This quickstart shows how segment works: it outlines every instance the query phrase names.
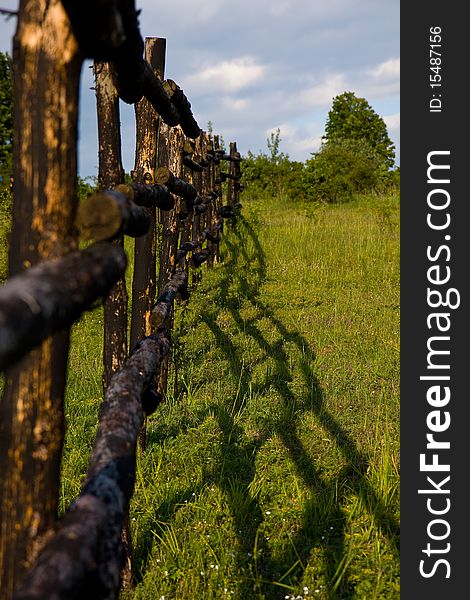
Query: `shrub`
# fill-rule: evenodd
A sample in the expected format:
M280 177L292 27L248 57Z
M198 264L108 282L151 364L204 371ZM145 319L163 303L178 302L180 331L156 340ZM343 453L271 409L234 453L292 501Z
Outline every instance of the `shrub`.
M377 186L388 175L383 162L371 146L363 139L337 139L324 144L319 152L306 162L306 185L312 198L324 202L344 202L350 200L354 194L367 192Z

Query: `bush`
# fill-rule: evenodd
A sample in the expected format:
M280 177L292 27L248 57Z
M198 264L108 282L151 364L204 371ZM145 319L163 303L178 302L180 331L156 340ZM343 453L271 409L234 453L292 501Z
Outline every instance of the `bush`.
M387 178L387 172L383 162L371 146L365 140L357 139L338 139L325 143L319 152L306 162L306 185L312 198L324 202L344 202L350 200L355 194L364 193L373 189Z

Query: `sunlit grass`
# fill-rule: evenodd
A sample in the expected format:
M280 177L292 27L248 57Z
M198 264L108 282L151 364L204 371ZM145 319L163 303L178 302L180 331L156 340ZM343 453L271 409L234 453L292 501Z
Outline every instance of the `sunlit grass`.
M171 372L170 399L148 420L148 448L138 459L135 493L130 507L136 588L121 595L127 599L267 599L399 599L399 278L398 197L366 197L341 206L296 204L286 199L242 200L244 207L236 225L226 224L221 249L222 262L204 273L187 306L178 307L174 340L176 369ZM61 511L78 494L93 442L101 397L102 310L98 309L83 316L73 329L66 403L67 432L63 464Z

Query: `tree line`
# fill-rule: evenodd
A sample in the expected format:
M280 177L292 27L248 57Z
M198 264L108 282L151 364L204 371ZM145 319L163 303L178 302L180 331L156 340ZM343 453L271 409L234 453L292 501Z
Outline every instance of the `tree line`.
M400 169L395 164L395 148L388 134L385 122L372 108L366 99L357 97L354 92L347 91L334 98L327 119L320 149L304 162L292 161L287 154L280 151L280 129L273 132L267 140L267 152L260 151L257 155L249 151L244 164L244 182L254 195L266 193L287 195L290 199L336 203L348 201L356 195L376 191L382 191L399 188Z
M244 186L254 195L266 193L273 194L284 193L291 198L305 201L338 202L348 201L356 195L375 190L381 191L399 186L400 170L395 164L395 148L388 134L385 122L373 109L365 98L357 97L354 92L347 91L334 98L327 119L320 149L304 162L292 161L287 154L280 151L280 129L272 133L267 141L267 151L261 151L256 155L249 150L244 163ZM13 95L12 84L12 58L6 53L0 53L0 193L9 189L12 169L12 145L13 127L12 104ZM79 196L85 196L94 189L93 178L79 179Z

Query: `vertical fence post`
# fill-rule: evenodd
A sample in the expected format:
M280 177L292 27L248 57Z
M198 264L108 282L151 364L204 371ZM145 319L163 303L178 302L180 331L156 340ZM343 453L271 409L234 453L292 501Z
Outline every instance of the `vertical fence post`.
M97 112L98 134L98 182L101 190L112 188L123 182L124 178L124 173L122 165L119 100L118 94L113 82L109 63L101 62L94 64ZM107 297L104 302L103 377L103 389L106 390L112 376L123 364L127 356L127 313L128 297L124 275L116 284ZM124 243L122 234L114 243L123 247Z
M177 198L173 210L165 212L160 212L160 222L162 226L162 242L160 252L158 291L159 295L175 271L176 267L176 257L180 232L179 215L182 203L181 199ZM158 166L167 166L176 178L182 178L182 152L184 141L184 134L179 126L171 129L166 125L161 123L160 127L158 145ZM169 362L168 354L162 362L157 384L157 393L166 400ZM168 336L170 340L173 317L168 318Z
M231 178L229 177L227 187L227 203L229 206L233 206L236 204L235 199L235 186L236 182ZM228 161L228 173L235 177L236 173L237 164L233 161ZM236 143L231 141L229 148L229 155L236 158Z
M150 326L150 315L156 293L156 263L157 241L156 208L148 208L152 223L149 232L144 236L135 239L134 270L132 288L132 310L130 332L130 347L132 350L140 340L151 333ZM133 176L135 181L142 184L154 184L157 158L157 149L158 131L160 119L148 101L144 98L135 105L136 123L136 143L134 172ZM145 38L145 58L159 78L163 81L165 65L166 40L162 38ZM141 449L145 450L146 422L145 420L138 437Z
M32 0L20 3L17 28L14 40L14 188L13 219L9 259L10 277L44 259L65 254L77 245L74 223L77 205L77 129L79 81L82 58L61 2L54 0L48 3ZM0 598L10 600L14 588L20 582L37 550L41 539L57 518L60 466L63 441L63 403L69 343L69 329L49 338L5 372L5 386L0 408Z
M122 164L119 97L113 81L110 64L106 62L99 62L94 64L98 130L98 178L100 190L111 189L124 182L124 170ZM127 358L128 348L127 324L128 318L128 298L125 275L118 281L105 299L103 305L104 313L103 328L103 389L105 393L113 374L121 368ZM122 587L128 587L131 582L131 576L132 552L128 516L123 527L122 536L124 563L121 573ZM113 243L124 248L124 235L120 235Z

